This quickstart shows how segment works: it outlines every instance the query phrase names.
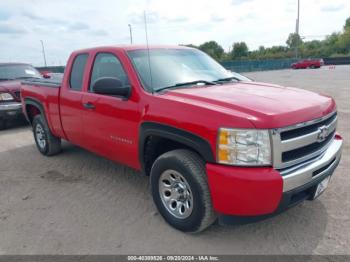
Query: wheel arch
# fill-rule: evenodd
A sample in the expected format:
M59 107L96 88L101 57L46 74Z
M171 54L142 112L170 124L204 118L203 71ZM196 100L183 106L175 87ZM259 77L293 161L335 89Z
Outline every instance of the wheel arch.
M33 118L38 114L42 114L45 119L45 121L47 121L44 108L42 104L40 102L33 98L29 98L29 97L24 99L25 107L25 115L29 123L32 124Z
M152 165L158 156L166 152L180 148L192 150L204 159L204 161L212 163L215 162L215 158L209 142L203 138L190 132L168 125L152 122L143 122L140 127L139 146L139 159L142 169L146 175L149 175Z

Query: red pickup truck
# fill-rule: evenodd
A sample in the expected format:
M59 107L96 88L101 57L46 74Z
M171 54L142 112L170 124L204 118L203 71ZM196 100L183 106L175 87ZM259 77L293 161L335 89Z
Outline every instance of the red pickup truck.
M313 68L313 69L322 67L324 64L324 63L323 59L304 59L306 60L301 60L297 62L292 64L291 67L294 69L302 69Z
M70 57L61 83L47 82L43 80L24 82L22 86L22 100L24 113L33 127L34 137L38 149L43 155L50 156L61 152L61 138L114 161L125 164L150 176L151 192L159 212L170 225L185 232L198 232L209 226L218 218L224 223L255 220L276 214L307 199L312 200L323 192L341 157L342 139L336 132L337 118L336 105L332 98L296 88L253 82L238 74L229 72L207 55L196 49L177 46L118 46L87 49L74 52Z

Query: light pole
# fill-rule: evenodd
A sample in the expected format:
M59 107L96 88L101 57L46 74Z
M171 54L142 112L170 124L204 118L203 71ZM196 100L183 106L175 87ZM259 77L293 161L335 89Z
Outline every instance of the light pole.
M296 37L300 38L299 37L299 32L300 16L300 0L298 0L297 16L296 23ZM298 57L298 45L296 45L295 50L295 55L297 59Z
M298 0L298 6L297 13L296 28L296 34L300 35L299 34L299 28L300 14L300 0Z
M47 67L47 65L45 51L43 40L40 40L42 46L42 50L44 62L45 67Z
M131 24L128 24L129 28L130 38L130 43L133 44L132 32L132 28Z

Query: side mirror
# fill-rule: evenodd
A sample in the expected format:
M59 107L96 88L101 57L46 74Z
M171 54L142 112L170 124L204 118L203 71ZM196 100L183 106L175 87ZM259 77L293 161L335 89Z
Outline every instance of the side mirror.
M97 79L93 85L93 89L94 93L108 95L115 96L119 96L124 98L128 98L130 95L131 91L131 87L128 85L123 85L122 81L120 79L113 77L102 77L98 79Z

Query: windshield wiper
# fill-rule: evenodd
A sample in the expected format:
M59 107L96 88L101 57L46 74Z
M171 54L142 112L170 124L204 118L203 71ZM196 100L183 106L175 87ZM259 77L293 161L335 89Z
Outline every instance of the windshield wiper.
M191 85L203 84L206 85L217 85L217 83L211 81L203 80L198 80L194 81L178 83L174 85L160 88L161 89L154 90L157 92L168 89L170 89L184 86ZM199 85L202 86L204 85Z
M233 76L225 78L224 78L222 78L214 81L212 81L216 83L219 82L228 82L234 80L238 81L239 82L242 80L237 77Z
M13 80L15 79L9 78L0 78L0 81L8 81Z

